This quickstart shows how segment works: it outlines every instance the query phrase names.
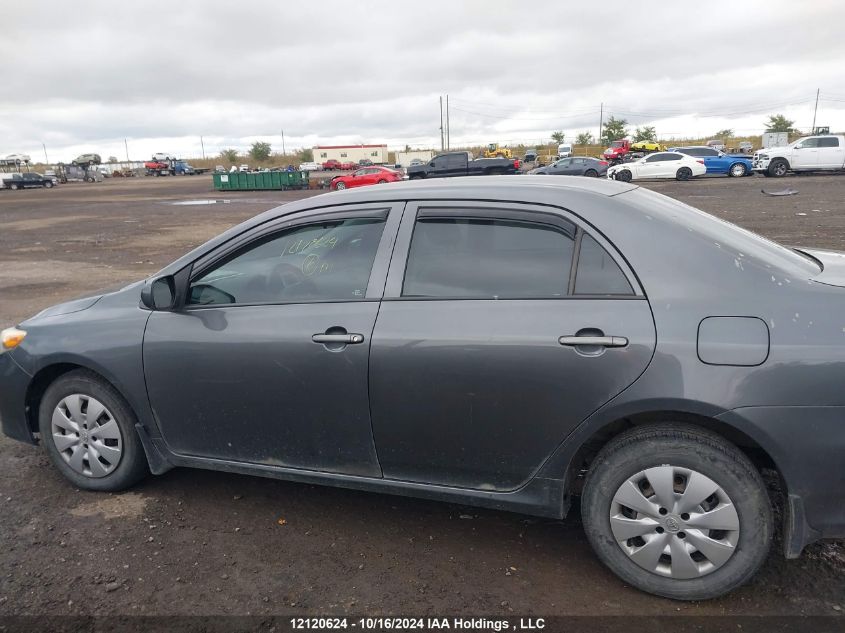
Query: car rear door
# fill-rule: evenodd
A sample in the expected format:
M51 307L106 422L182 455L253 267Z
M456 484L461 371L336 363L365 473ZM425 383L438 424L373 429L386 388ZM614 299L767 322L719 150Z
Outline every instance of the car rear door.
M372 342L370 361L370 400L375 443L385 478L483 490L512 490L527 482L576 425L636 380L650 362L655 344L655 331L650 309L630 270L602 237L585 232L569 215L527 205L456 201L409 204L403 217Z
M376 477L381 475L372 438L367 378L371 336L378 311L390 254L403 204L384 203L320 210L283 219L223 245L194 264L187 304L178 310L152 312L144 335L143 358L149 398L164 441L174 453L205 458Z
M818 166L825 169L834 168L842 168L845 163L845 147L842 147L839 136L827 136L818 139Z

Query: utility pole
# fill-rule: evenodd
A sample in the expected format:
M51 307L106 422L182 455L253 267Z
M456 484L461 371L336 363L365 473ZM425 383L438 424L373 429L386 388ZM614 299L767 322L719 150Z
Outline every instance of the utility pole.
M284 157L286 155L285 146L285 142L284 131L282 128L281 132L282 146L282 151Z
M124 141L126 153L127 162L131 161L130 160L129 157L128 148L128 144L126 139L125 137Z
M818 104L820 89L817 89L817 93L816 95L814 111L812 128L811 133L811 134L815 134L816 124L816 116L817 112Z
M444 136L443 113L443 98L444 97L440 96L440 128L441 148L441 152L443 152L445 148L444 141Z
M45 144L42 141L42 146L44 151L45 157L45 165L49 165L49 161Z
M449 106L449 96L447 93L446 98L446 148L448 152L450 149L450 139Z
M204 145L203 138L204 137L200 136L201 147L202 153L202 157L204 161L206 157L205 154Z
M601 139L603 120L603 101L600 105L600 116L599 131L597 139L597 141L601 146Z

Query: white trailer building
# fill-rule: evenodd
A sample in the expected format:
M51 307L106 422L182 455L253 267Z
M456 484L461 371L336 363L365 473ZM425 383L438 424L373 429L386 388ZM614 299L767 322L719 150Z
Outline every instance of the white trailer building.
M403 167L408 167L412 160L417 159L421 160L426 163L430 161L434 156L434 152L431 150L412 150L414 151L402 152L396 152L395 162Z
M383 164L388 162L388 152L387 145L376 144L366 145L360 145L334 146L317 146L313 147L313 153L314 161L318 163L322 163L328 160L333 159L342 162L358 162L365 159L369 159L375 164Z

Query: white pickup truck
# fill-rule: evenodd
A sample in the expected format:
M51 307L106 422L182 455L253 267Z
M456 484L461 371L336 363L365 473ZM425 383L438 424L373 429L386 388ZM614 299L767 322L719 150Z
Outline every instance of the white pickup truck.
M786 146L761 149L753 155L752 170L766 176L781 177L791 172L845 170L845 135L821 135L802 138Z

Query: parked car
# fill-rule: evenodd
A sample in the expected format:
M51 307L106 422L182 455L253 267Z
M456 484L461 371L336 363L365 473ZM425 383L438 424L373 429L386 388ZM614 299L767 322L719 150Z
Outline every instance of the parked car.
M31 156L24 154L8 154L4 159L0 160L0 164L7 165L18 165L25 164L31 162Z
M73 159L72 164L77 165L98 165L102 163L102 160L100 155L93 153L86 153L88 154L83 154Z
M308 172L313 171L319 171L323 168L319 163L313 162L305 162L301 163L299 167L300 171L304 171Z
M322 169L325 171L330 171L337 170L341 169L341 164L339 160L334 159L330 159L323 162L322 165Z
M726 143L724 141L717 139L713 139L706 141L705 145L714 149L718 151L725 151L726 147Z
M630 146L630 151L639 152L650 152L665 151L666 148L656 141L645 140L631 143Z
M245 164L241 164L238 170L241 172L249 172L250 170L249 165Z
M558 149L557 150L559 158L565 158L571 156L572 152L572 145L569 143L563 143L558 145Z
M348 175L335 176L331 181L330 186L331 190L338 190L376 184L384 184L403 180L403 175L394 170L383 167L367 167L358 170Z
M3 174L1 182L7 189L15 190L29 188L52 188L58 181L53 177L46 177L39 173L33 172L26 172L24 173L15 173L8 177L10 174Z
M783 549L790 558L819 538L845 538L845 480L842 475L845 356L841 314L845 311L845 256L817 249L791 250L657 193L619 181L525 177L411 183L330 193L280 206L227 231L143 281L113 292L57 305L0 333L0 421L9 438L42 444L51 462L75 489L114 492L177 466L206 468L485 506L562 519L580 494L580 516L593 549L625 583L660 596L688 600L716 597L748 581L766 559L775 533L771 502L760 470L765 468L782 492Z
M354 170L358 168L358 164L352 161L345 161L340 164L338 169L348 171Z
M547 166L534 169L528 172L529 174L542 175L573 175L593 177L606 176L609 165L607 161L586 157L574 157L572 158L563 158Z
M460 176L509 174L518 173L520 164L519 160L506 158L482 158L472 160L467 152L452 152L435 156L430 162L415 166L411 166L406 170L410 179L435 178Z
M737 154L729 154L704 146L682 147L672 148L668 151L678 152L690 156L703 159L707 174L721 174L733 177L740 177L752 174L752 161L750 157Z
M366 167L373 166L373 161L369 159L362 159L357 162L359 167Z
M676 152L657 152L637 160L616 165L609 168L607 172L607 177L625 182L642 179L668 179L687 180L706 173L704 160Z
M175 160L178 158L173 154L169 153L165 152L166 153L155 153L151 156L153 161L166 161Z
M533 162L537 161L538 153L535 147L527 149L523 158L523 162Z
M845 170L845 135L820 135L800 139L784 147L775 147L762 150L755 153L753 159L753 170L767 176L781 177L790 172L825 171L840 171Z
M419 158L415 158L410 161L409 166L409 167L422 165L426 164L424 163L426 162Z

